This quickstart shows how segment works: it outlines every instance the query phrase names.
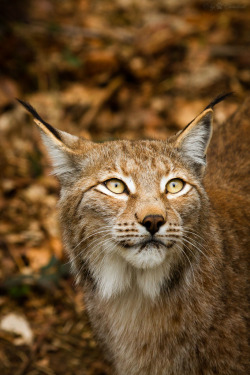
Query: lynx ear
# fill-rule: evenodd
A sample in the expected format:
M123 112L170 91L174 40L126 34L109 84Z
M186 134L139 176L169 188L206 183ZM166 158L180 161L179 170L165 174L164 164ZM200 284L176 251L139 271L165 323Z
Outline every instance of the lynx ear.
M175 143L175 147L180 150L181 153L192 162L198 166L204 166L206 163L206 153L212 134L213 109L209 108L205 110L181 131L177 137Z
M92 142L84 140L78 137L72 135L63 131L58 130L43 120L33 107L29 104L21 100L17 99L19 103L23 105L27 111L33 115L35 123L36 123L41 131L42 138L44 142L52 161L54 168L54 172L60 180L68 179L71 175L76 174L77 168L79 171L79 164L77 161L78 156L83 153L85 148L88 150Z

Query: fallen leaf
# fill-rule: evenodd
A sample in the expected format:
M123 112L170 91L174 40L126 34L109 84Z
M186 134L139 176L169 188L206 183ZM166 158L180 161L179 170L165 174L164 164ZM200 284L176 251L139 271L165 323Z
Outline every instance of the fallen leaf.
M0 328L3 330L19 335L20 337L15 340L15 344L20 345L24 344L31 345L33 341L33 333L30 327L29 323L26 318L18 314L14 313L10 313L4 317L1 321L0 324Z

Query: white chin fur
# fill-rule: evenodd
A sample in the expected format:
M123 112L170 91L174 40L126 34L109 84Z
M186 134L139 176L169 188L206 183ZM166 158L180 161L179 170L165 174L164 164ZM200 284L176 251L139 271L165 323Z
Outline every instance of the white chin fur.
M166 255L166 249L162 248L158 248L154 247L155 246L151 244L147 245L144 249L140 251L140 247L137 248L139 249L134 248L128 249L122 252L122 255L126 261L134 267L138 269L151 269L157 267L161 264L162 264L165 259Z
M99 293L102 299L107 299L129 292L133 293L137 291L146 297L152 300L159 296L163 281L169 276L170 265L173 260L173 255L166 255L167 251L163 248L155 248L149 244L150 248L146 248L139 252L139 247L134 249L123 249L117 248L115 252L110 253L106 253L104 258L92 268L93 274L97 282ZM165 261L167 257L169 261Z

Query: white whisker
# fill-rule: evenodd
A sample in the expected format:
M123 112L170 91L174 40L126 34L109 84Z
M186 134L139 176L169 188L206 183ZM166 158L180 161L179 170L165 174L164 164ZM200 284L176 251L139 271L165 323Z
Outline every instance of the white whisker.
M204 255L211 263L211 260L199 247L192 242L191 241L189 237L189 240L185 237L184 236L182 237L183 241L184 241L188 243L198 250L202 255ZM201 246L200 243L199 245ZM204 249L206 250L205 247Z
M66 265L72 262L76 259L84 253L82 252L86 252L92 244L92 247L96 242L100 242L100 238L95 238L94 240L89 243L85 248L84 246L84 249L79 252L81 253L77 254L74 258L72 258L66 263L64 264ZM72 251L72 252L85 241L85 238L83 238L78 244ZM103 236L104 238L108 235L111 234L107 231L105 235ZM91 236L87 237L90 238L90 237Z
M178 247L185 256L189 263L191 268L191 272L193 276L193 280L195 283L195 279L194 270L192 264L188 256L185 252L183 248L177 244L176 243L177 249Z

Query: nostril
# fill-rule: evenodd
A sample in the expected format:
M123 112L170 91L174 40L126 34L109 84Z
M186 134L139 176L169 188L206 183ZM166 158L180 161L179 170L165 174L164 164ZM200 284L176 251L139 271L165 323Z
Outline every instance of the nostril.
M152 225L152 221L148 220L147 219L144 223L143 221L143 224L147 229L151 229L150 228Z
M148 215L143 219L142 224L152 235L156 233L159 229L165 222L164 218L160 215Z
M160 220L156 223L157 229L158 231L159 229L164 223L164 219L162 218L163 219L158 219Z

